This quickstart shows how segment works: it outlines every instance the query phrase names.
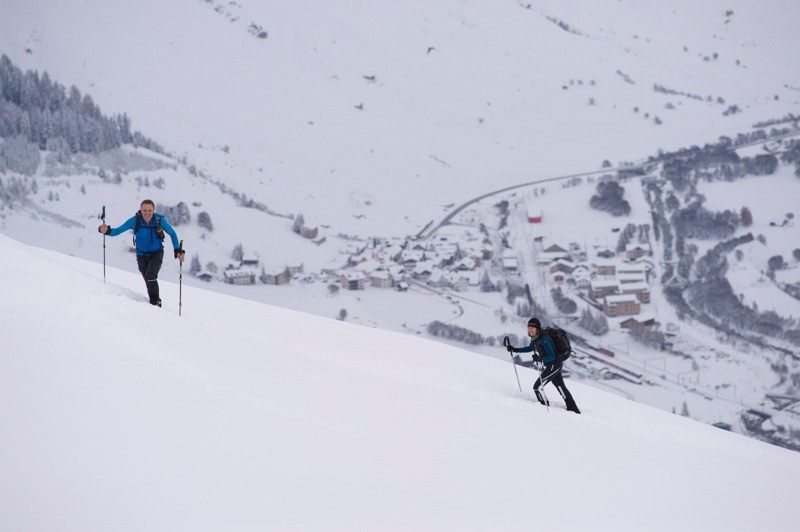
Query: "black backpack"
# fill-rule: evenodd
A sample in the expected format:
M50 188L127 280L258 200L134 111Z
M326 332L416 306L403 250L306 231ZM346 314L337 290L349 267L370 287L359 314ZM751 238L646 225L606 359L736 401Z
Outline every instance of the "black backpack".
M542 334L549 337L557 353L557 357L562 361L567 360L570 356L572 351L570 341L567 333L564 329L547 327L543 329Z
M161 215L155 214L153 216L155 224L156 233L159 239L163 241L165 239L165 235L162 227L161 226ZM143 221L142 219L141 212L137 211L135 215L136 221L134 231L134 236L141 226Z

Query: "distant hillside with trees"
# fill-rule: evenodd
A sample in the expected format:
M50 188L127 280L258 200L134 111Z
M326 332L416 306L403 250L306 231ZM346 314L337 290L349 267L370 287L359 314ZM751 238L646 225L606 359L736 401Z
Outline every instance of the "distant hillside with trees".
M31 176L38 166L41 149L59 154L65 159L75 153L97 153L120 147L125 144L143 147L155 152L164 154L164 149L154 141L131 129L131 120L125 115L104 116L89 94L82 94L76 86L67 88L51 79L47 72L23 71L12 63L5 54L0 59L0 140L0 174L9 171Z

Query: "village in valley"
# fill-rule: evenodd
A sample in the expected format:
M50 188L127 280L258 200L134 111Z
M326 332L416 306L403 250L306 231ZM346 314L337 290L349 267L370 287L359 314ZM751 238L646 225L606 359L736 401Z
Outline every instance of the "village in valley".
M412 315L392 314L405 332L433 337L494 357L509 359L501 347L503 336L510 336L513 346L525 343L524 322L532 315L543 317L543 323L568 329L575 352L565 366L565 373L625 396L728 429L745 422L748 433L784 445L790 444L769 426L779 413L771 410L769 398L717 368L727 367L740 356L750 357L737 346L726 348L724 342L698 347L698 331L686 331L678 313L664 304L662 255L649 222L653 219L647 197L648 186L665 187L665 181L644 175L629 179L598 173L598 177L543 184L532 183L476 198L459 207L443 206L443 218L409 237L362 237L326 234L329 228L318 223L313 226L295 222L291 229L311 246L337 252L324 266L309 268L300 261L274 269L245 254L222 273L225 283L275 285L294 283L317 287L331 302L316 309L329 308L338 300L338 319L369 326L379 326L365 318L364 303L372 309L394 307L400 309L437 299L442 302L439 308L427 303ZM614 181L624 184L632 207L630 215L617 216L581 206L582 217L570 216L576 203L589 204L597 184ZM747 412L758 412L760 422L747 424ZM531 366L530 358L513 357L516 365ZM780 418L782 426L793 427L795 420ZM677 276L665 281L666 285L683 280Z
M186 240L204 244L191 248L186 283L216 283L214 290L361 325L428 337L509 362L508 354L501 346L506 335L516 347L526 342L524 323L532 316L569 331L574 353L565 366L565 373L628 398L787 446L798 437L793 361L768 344L741 341L740 337L700 320L692 308L675 304L668 296L698 281L691 276L691 264L727 237L712 235L711 244L685 233L686 227L705 228L709 214L697 206L708 199L724 220L745 221L739 197L752 201L745 178L738 181L744 189L732 202L713 193L695 198L691 188L685 195L649 161L634 172L632 162L572 176L541 178L442 205L436 217L423 226L424 218L410 227L414 234L384 236L392 230L372 225L377 213L369 195L355 193L351 225L335 223L323 212L290 215L279 213L226 188L223 201L217 197L219 187L206 180L193 197L159 207ZM800 261L796 245L781 233L790 230L794 216L788 203L777 212L787 212L780 221L768 217L773 208L751 203L760 225L755 237L743 230L726 245L754 242L746 251L727 252L735 273L754 285L794 292L790 275ZM133 193L152 196L148 188L161 177L185 170L148 166L113 182L89 175L84 179L99 181L104 200L119 205ZM90 188L75 187L81 196L57 189L64 201L47 200L58 183L49 181L32 195L65 216ZM237 224L214 228L206 211L198 212L193 223L188 206L220 205L235 201ZM795 186L788 171L760 181L759 186ZM795 261L779 263L766 246L767 237ZM109 256L110 264L129 264L122 246L112 246L121 252ZM675 214L698 216L673 229ZM737 293L738 303L757 309L747 293ZM759 385L752 385L752 375L731 367L757 372ZM516 357L515 364L531 366L531 359ZM717 183L705 180L696 189L707 189ZM614 213L621 202L627 205L625 213ZM256 232L244 233L239 227L257 227ZM83 247L82 235L76 239L78 253ZM692 239L688 245L678 245L678 238ZM757 153L761 146L738 148Z
M652 325L655 317L647 311L650 300L650 283L653 277L654 263L649 231L645 230L621 245L619 227L610 230L608 240L587 245L553 237L540 206L544 200L537 191L513 193L508 199L489 198L475 204L429 234L404 237L320 237L319 228L296 222L292 229L299 236L317 244L327 241L341 241L342 246L337 255L317 272L307 272L301 262L274 267L261 264L258 257L234 252L241 259L222 271L222 280L227 284L250 285L256 284L279 285L295 282L325 282L330 292L376 290L426 290L442 295L476 292L506 292L509 285L529 285L546 289L547 295L534 303L545 313L551 305L549 291L554 288L579 301L580 305L608 318L622 318L619 325L625 329L639 324ZM508 220L525 220L525 237L513 236L521 227ZM514 313L524 318L532 311L530 297L528 303ZM216 277L201 271L196 277L209 281ZM569 320L576 321L580 314L576 308ZM523 237L524 245L508 243Z

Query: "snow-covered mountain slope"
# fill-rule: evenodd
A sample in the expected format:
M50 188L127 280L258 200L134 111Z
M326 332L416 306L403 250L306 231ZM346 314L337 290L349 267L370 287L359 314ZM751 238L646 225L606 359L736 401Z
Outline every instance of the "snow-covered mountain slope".
M551 530L793 530L796 524L794 501L800 475L800 455L637 404L570 381L569 385L584 414L567 413L554 390L549 413L528 392L520 393L510 364L410 336L352 325L183 286L183 317L177 315L178 288L174 274L161 277L166 308L156 309L144 302L142 280L136 275L109 267L105 285L99 264L20 244L0 235L0 277L6 280L0 305L2 348L0 355L0 527L4 530L402 530L529 530L531 526ZM536 373L520 367L520 378L527 390Z
M177 228L192 258L198 257L205 269L213 262L218 282L238 243L269 272L302 263L312 284L296 279L288 287L211 285L216 290L332 318L345 312L350 322L421 335L437 319L492 337L522 331L513 321L515 309L498 294L469 293L437 298L428 288L401 294L381 289L330 295L328 286L338 280L318 273L346 265L353 247L349 237L405 237L438 220L468 200L505 187L645 157L663 149L685 147L751 131L755 123L798 112L797 2L676 1L660 5L642 1L522 2L407 1L398 3L253 1L179 0L167 2L11 0L4 2L0 19L0 51L21 68L48 72L53 80L88 93L106 114L127 113L136 128L168 148L175 160L126 148L122 151L159 159L163 165L127 161L118 185L97 177L100 164L89 156L81 169L52 177L41 168L29 203L0 209L0 231L24 242L99 262L102 250L96 228L100 205L107 204L110 224L119 226L146 197L163 206L186 202L194 220ZM631 341L618 326L599 343L631 358L631 367L661 386L646 387L610 381L595 381L665 410L687 408L695 419L728 423L737 431L743 409L772 409L767 393L792 396L796 361L777 358L749 344L732 346L712 330L686 321L660 296L656 281L649 315L665 326L681 325L676 349L695 357L669 356ZM792 260L798 226L771 227L792 211L797 181L787 165L769 178L700 185L711 208L740 210L745 203L754 211L756 241L732 267L729 278L744 303L797 317L797 302L764 278L766 261L777 254ZM579 187L549 186L541 229L524 229L515 251L526 258L533 236L566 243L616 245L615 227L653 222L637 185L626 188L633 215L623 221L586 207L595 187L589 180ZM284 215L301 214L328 239L317 246L291 232L292 219L243 208L210 181L191 174L192 165L211 179ZM494 200L517 202L517 218L538 191L525 189L486 201L464 216L498 222ZM127 235L108 241L108 265L135 272ZM209 212L215 231L205 231L196 221L200 211ZM538 303L549 304L549 286L536 282ZM796 283L796 260L776 278ZM767 427L791 435L796 415L790 421ZM495 344L473 349L505 359ZM187 275L183 285L209 286ZM749 154L763 153L763 146L751 146ZM447 234L457 241L461 226ZM159 179L162 188L141 184Z
M391 5L353 1L276 2L195 0L124 2L5 1L0 29L0 49L21 67L48 71L53 78L89 93L106 113L128 112L136 127L207 172L281 212L299 213L346 233L406 234L422 228L444 204L463 201L495 187L528 179L598 169L602 160L626 161L748 130L754 123L798 111L796 20L800 7L796 2L696 2L682 0L660 5L640 1L564 2L479 2L411 0ZM734 104L741 112L723 115Z

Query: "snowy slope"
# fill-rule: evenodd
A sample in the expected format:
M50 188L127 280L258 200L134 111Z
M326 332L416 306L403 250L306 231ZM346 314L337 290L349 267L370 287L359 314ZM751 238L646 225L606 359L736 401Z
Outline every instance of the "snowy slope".
M39 192L31 195L32 205L0 210L0 232L22 241L97 262L103 259L96 229L99 206L107 204L111 225L120 225L146 196L160 205L191 204L193 223L177 229L191 255L225 268L237 243L269 269L302 262L309 274L346 263L349 241L339 235L408 236L472 198L507 186L599 168L602 161L639 160L658 151L715 141L719 136L751 131L754 123L798 112L798 50L795 23L800 3L784 1L644 2L639 0L559 2L412 0L390 4L345 0L330 2L176 0L169 2L7 0L0 15L0 50L22 68L48 72L54 80L90 95L106 114L127 112L137 128L207 174L283 214L302 214L329 239L319 247L291 233L291 220L237 207L233 199L180 166L150 171L132 167L119 186L105 183L90 171L50 178L37 174ZM682 349L699 355L699 365L631 344L633 365L653 379L663 370L727 396L724 403L687 390L631 386L624 393L669 411L688 403L693 418L736 425L745 406L766 407L764 393L795 393L780 384L770 365L776 361L745 346L726 346L705 328L682 324ZM400 294L378 290L328 297L329 278L307 285L234 287L213 282L214 290L333 318L346 309L349 321L418 335L433 320L447 321L490 336L521 332L518 325L501 321L497 310L511 313L500 296L469 293L471 301L452 301L425 291ZM798 316L797 303L762 278L766 259L780 252L786 259L797 246L797 227L771 228L768 222L791 211L798 183L786 166L765 185L757 179L702 187L711 208L740 209L746 197L756 217L754 231L767 236L768 245L752 244L743 261L732 264L730 278L744 302ZM569 188L549 187L545 230L548 238L589 243L617 241L609 229L624 222L586 207L594 185ZM128 234L108 241L108 264L135 273ZM627 187L636 223L650 223L647 207L636 187ZM656 297L652 306L660 322L678 322L674 309ZM210 234L195 223L199 211L209 211L216 229ZM601 341L619 353L628 336L613 332ZM140 177L166 179L164 189L139 186ZM797 261L778 278L797 279ZM251 33L253 23L269 33L265 40ZM504 359L495 346L475 349ZM742 112L723 116L729 105L737 105ZM183 285L210 286L186 277ZM657 84L678 93L655 92Z
M365 328L184 286L184 316L177 316L177 280L169 267L161 279L166 308L156 310L144 302L140 277L111 267L105 284L98 264L24 245L0 236L0 277L8 279L0 305L0 500L0 530L63 530L529 530L533 524L545 530L793 530L797 524L794 502L800 476L800 455L640 405L573 382L569 384L584 414L568 414L557 397L549 412L533 401L530 392L519 393L511 367L506 363L406 335ZM536 375L522 368L519 374L527 390Z

